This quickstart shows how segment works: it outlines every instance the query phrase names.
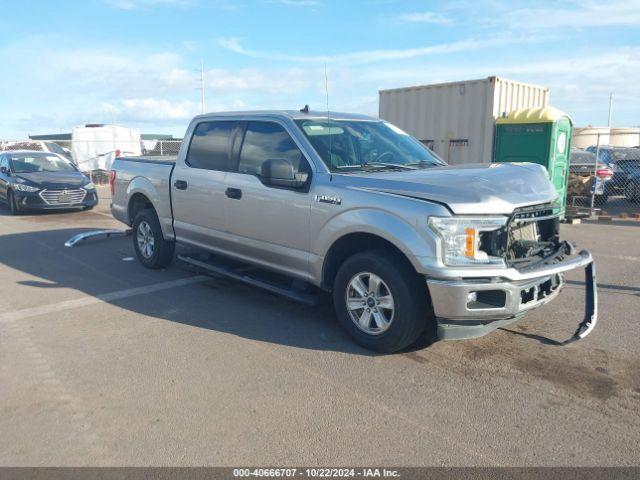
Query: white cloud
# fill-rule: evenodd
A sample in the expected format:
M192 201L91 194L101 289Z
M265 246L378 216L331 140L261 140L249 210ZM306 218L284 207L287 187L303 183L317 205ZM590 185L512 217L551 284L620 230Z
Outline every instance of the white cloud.
M107 4L115 8L126 10L131 10L148 9L160 7L184 7L194 5L194 0L105 0Z
M562 4L554 4L550 7L517 8L505 9L501 7L502 13L483 19L485 24L493 27L498 26L515 30L528 30L526 31L569 29L579 29L614 26L623 26L636 27L640 26L640 0L616 0L607 2L579 1L571 2L566 6L557 6Z
M435 24L448 25L453 23L453 19L441 13L435 12L427 11L425 12L414 12L401 14L398 18L399 22L416 23L426 23Z
M352 66L385 61L400 60L432 55L471 51L508 44L529 42L536 40L526 37L517 37L501 35L482 38L472 38L448 43L401 49L386 49L358 51L339 54L307 56L293 55L281 52L275 52L247 49L242 46L238 37L224 37L218 39L218 45L228 50L247 57L288 62L322 64L326 62L332 64L348 65Z
M147 97L143 98L126 99L115 103L106 102L102 104L102 109L106 114L116 117L118 121L137 122L166 123L178 120L187 121L199 113L199 103L190 100L173 102L169 100L160 98Z
M318 6L321 2L317 0L267 0L268 3L275 3L288 6L300 7L307 6Z

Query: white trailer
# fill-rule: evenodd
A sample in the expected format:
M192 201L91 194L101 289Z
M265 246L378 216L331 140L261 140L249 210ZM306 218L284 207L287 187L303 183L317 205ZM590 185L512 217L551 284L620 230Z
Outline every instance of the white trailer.
M72 131L72 152L73 160L81 171L109 170L116 156L138 156L142 155L141 146L141 136L139 130L113 125L89 124L82 126L77 126Z
M383 90L379 91L379 117L401 128L421 141L450 164L487 163L492 162L495 124L497 118L516 109L524 108L545 107L549 102L549 89L493 76L483 79Z

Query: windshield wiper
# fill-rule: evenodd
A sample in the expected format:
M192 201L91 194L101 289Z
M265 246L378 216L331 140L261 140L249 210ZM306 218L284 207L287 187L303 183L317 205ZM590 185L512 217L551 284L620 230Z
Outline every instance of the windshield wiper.
M404 164L408 166L413 166L421 168L424 168L436 166L441 166L441 164L431 162L424 160L419 160L421 161L406 163L408 164Z
M408 166L407 164L398 164L388 163L374 162L372 163L367 163L352 165L345 165L335 166L336 170L341 170L362 171L369 172L387 170L416 170L416 168L412 166Z

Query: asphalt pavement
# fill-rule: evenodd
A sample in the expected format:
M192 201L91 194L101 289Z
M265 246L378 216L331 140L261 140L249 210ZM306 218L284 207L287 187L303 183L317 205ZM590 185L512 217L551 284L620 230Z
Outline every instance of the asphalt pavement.
M339 326L330 305L310 308L230 280L197 276L174 265L163 271L149 271L135 261L130 237L91 240L70 249L62 244L77 232L101 228L125 228L110 217L105 195L98 207L90 212L32 214L13 217L0 205L0 465L50 465L63 466L312 465L323 466L518 465L590 466L639 465L640 441L640 223L563 225L562 235L595 254L599 285L600 323L587 339L562 348L553 343L571 336L583 314L583 277L573 272L558 299L515 324L477 340L442 342L393 355L376 355L353 344Z

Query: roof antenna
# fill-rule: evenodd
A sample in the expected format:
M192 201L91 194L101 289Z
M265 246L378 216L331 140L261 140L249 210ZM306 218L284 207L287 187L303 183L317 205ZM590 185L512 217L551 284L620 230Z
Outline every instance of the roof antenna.
M328 146L328 153L329 157L328 160L330 165L333 165L331 150L332 144L331 132L330 119L329 96L328 83L327 64L325 60L324 64L325 84L326 101L327 117L327 130L329 139Z
M303 107L305 108L300 109L300 112L307 114L309 113L309 105L307 104Z

